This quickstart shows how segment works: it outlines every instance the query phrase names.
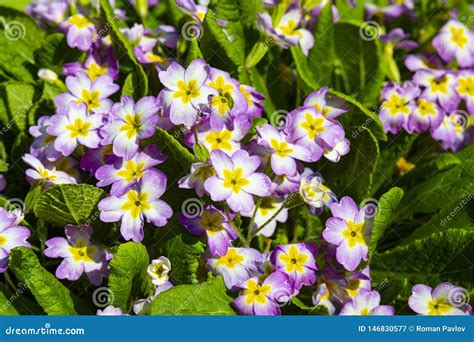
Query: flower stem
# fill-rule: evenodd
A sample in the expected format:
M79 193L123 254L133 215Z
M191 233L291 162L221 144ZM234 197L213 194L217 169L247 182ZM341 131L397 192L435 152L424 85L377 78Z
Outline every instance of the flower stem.
M298 206L304 203L299 197L295 200L294 195L298 195L299 194L295 192L295 193L290 194L285 200L279 209L262 225L252 232L252 235L248 238L249 244L252 239L255 236L265 227L275 219L282 211L285 208L289 210Z
M236 227L233 221L230 216L229 209L227 205L225 205L225 215L229 223L238 236L244 246L248 247L249 244L243 235L241 231L238 227Z
M257 199L254 210L247 229L248 230L247 241L251 241L252 235L252 230L255 219L257 212L259 209L263 200L261 197Z

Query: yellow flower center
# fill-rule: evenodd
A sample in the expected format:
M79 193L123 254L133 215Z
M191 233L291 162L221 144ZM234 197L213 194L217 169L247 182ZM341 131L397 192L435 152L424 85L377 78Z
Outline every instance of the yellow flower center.
M222 256L218 259L217 264L219 266L225 266L226 268L233 269L237 264L241 263L245 260L244 256L238 254L235 248L229 248L226 254L227 255Z
M221 215L217 213L214 214L208 211L204 211L201 217L200 222L201 227L205 229L207 233L212 235L216 233L217 232L224 230L223 226L222 225L222 215Z
M360 282L362 282L358 279L349 279L348 281L348 285L346 289L347 292L350 297L355 297L359 291Z
M94 261L94 257L92 256L96 253L96 249L95 247L90 245L86 245L83 241L79 241L77 245L74 247L68 247L68 249L72 256L74 261L77 262L82 261L86 262L90 262Z
M347 223L347 227L343 232L343 234L344 238L348 239L349 245L350 247L354 247L358 243L366 245L365 239L363 234L364 224L362 223L355 224L354 222L350 221L348 222Z
M156 263L153 269L152 273L158 277L161 277L166 270L167 270L162 263L158 263L157 265Z
M240 91L246 99L247 100L247 104L251 106L252 105L253 105L252 99L252 95L251 93L246 91L244 86L241 85L239 89L240 89Z
M0 236L0 247L5 244L8 240L7 238L1 235Z
M99 77L107 73L107 67L103 67L93 62L92 62L88 68L88 69L85 70L85 72L89 77L92 81L94 81Z
M132 160L130 160L125 163L125 169L120 170L117 172L117 176L124 178L127 182L131 182L134 180L140 179L145 173L144 167L146 163L142 162L141 162L137 164Z
M52 175L49 171L41 167L39 167L38 170L38 172L41 178L53 182L55 181L57 177L56 175Z
M280 142L275 139L272 139L270 142L271 147L275 150L275 152L279 157L284 158L289 154L293 152L293 149L289 148L289 144L287 142L283 141Z
M291 19L287 22L286 26L284 25L279 25L278 27L284 35L289 36L297 35L301 36L301 33L297 31L296 30L297 26L297 22L295 20Z
M472 97L474 97L474 78L472 77L468 77L464 79L463 78L459 78L459 82L458 91L460 94L466 94Z
M226 97L222 96L213 96L211 100L211 106L217 108L217 112L222 116L223 116L228 112L229 108L229 103Z
M271 213L272 211L276 209L276 207L275 202L274 202L272 197L265 197L262 201L260 206L258 210L263 217L265 217Z
M433 77L430 81L432 92L440 92L446 94L448 93L447 82L448 84L448 78L446 77L444 77L440 79L439 80Z
M78 118L76 118L73 124L67 124L66 129L70 131L70 136L71 138L75 138L79 136L86 136L89 134L89 130L91 126L91 123L82 121L82 119Z
M433 103L429 102L424 99L421 99L418 104L418 109L420 113L422 116L431 115L436 115L436 111L434 107Z
M76 26L77 28L82 29L86 27L87 26L92 24L87 18L81 15L74 15L68 20L67 24Z
M453 308L442 298L441 298L437 300L432 300L428 302L428 315L443 315L450 311Z
M319 104L315 104L314 106L323 116L327 116L328 112L329 112L329 108L327 107L322 108Z
M456 44L459 48L463 49L464 47L468 42L468 40L465 34L464 33L464 29L460 27L459 28L451 27L450 31L451 35L451 41Z
M162 64L167 60L164 57L151 53L150 53L146 55L146 58L151 62L160 63L158 64Z
M224 170L224 181L223 185L227 188L231 188L233 193L239 193L241 189L241 187L248 185L250 183L246 178L242 177L243 173L242 168L238 168L232 171L230 170Z
M406 98L399 97L397 94L393 93L388 101L385 101L382 106L384 108L388 109L390 114L390 115L394 116L401 112L406 115L410 114L410 110L408 106L406 106L407 102Z
M307 131L308 137L312 140L319 134L323 133L325 130L324 126L323 128L324 123L324 119L322 118L314 117L310 114L308 112L305 116L305 120L301 125L301 127Z
M88 90L82 90L81 98L77 100L77 103L85 103L88 107L89 111L96 108L99 108L100 106L99 100L100 92L96 90L96 91L89 92Z
M308 260L309 256L303 253L299 253L298 249L294 246L290 246L288 254L281 254L279 258L281 262L285 264L287 272L291 272L295 271L299 273L303 272L304 268L304 263Z
M409 162L403 157L402 157L396 162L397 168L401 174L404 174L412 170L415 166L415 165Z
M177 84L179 90L174 93L174 98L179 99L185 104L189 103L192 99L197 97L200 96L200 91L197 87L197 83L196 80L192 80L187 83L183 80L179 80Z
M267 301L266 295L271 291L271 286L269 285L260 285L253 279L251 279L247 281L247 286L248 288L244 290L244 294L246 297L246 302L249 306L250 305L256 302L260 304L265 304Z
M365 308L361 310L360 313L361 316L366 316L370 315L370 310L367 308Z
M132 218L135 219L139 217L142 212L150 209L151 207L150 203L147 201L148 195L146 192L140 194L134 190L129 190L126 195L128 201L122 205L122 209L125 210L130 211Z
M216 173L213 167L211 166L201 166L203 167L199 167L194 174L194 177L199 179L203 181L207 180L210 177L216 174Z
M206 142L210 144L211 146L211 150L217 150L215 149L231 151L232 147L231 143L230 143L232 135L232 132L226 129L225 129L221 131L212 131L207 134L205 138Z
M140 114L133 115L131 114L127 114L124 119L125 119L125 123L120 127L120 131L126 131L127 138L130 139L137 135L142 127L141 116Z
M234 89L234 88L231 84L227 84L223 76L218 76L215 81L211 81L209 82L209 86L215 89L222 95L230 95Z

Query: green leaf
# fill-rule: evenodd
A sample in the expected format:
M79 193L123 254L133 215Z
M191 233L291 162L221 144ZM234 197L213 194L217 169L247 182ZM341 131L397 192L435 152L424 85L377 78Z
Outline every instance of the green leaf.
M236 315L230 305L233 299L226 292L226 288L222 277L218 277L214 279L204 283L189 285L181 285L175 286L168 290L161 293L153 300L151 309L152 315Z
M438 173L447 170L460 164L460 159L453 154L449 153L444 153L429 159L420 165L416 165L414 169L399 179L398 184L401 186L409 186L418 184L432 177Z
M4 293L0 291L0 316L8 316L19 315L18 313L12 304L7 298L4 294Z
M235 2L238 4L240 12L240 20L244 26L251 27L256 25L257 19L257 13L266 11L262 2L258 0L236 0Z
M41 46L45 38L45 31L40 28L32 17L21 11L6 7L0 6L0 12L2 17L1 26L0 42L3 50L21 56L30 63L34 63L34 50Z
M231 43L222 29L217 23L216 18L212 12L213 11L208 11L204 20L203 25L204 32L202 36L200 44L202 53L207 62L217 68L228 71L235 77L238 73L238 67L243 65L245 61L244 49L238 49L234 43Z
M70 292L57 278L42 267L38 259L32 250L24 247L18 247L11 250L9 258L9 269L14 273L15 277L29 289L37 301L48 315L73 315L77 314L74 307Z
M396 220L407 226L411 224L415 229L404 234L400 231L401 227L395 227L398 234L404 238L403 244L407 244L436 232L445 230L449 228L462 228L467 230L474 231L474 208L472 199L474 192L474 183L466 180L471 179L474 172L474 153L466 155L458 154L459 164L450 164L442 171L430 175L424 180L405 188L405 198L397 210ZM464 150L464 152L474 152L474 144ZM440 166L445 164L437 164L430 160L430 165ZM429 173L424 166L419 167Z
M83 224L97 211L96 206L104 194L104 190L87 184L65 184L54 186L43 192L37 201L34 210L37 217L53 225L61 227L67 224Z
M384 184L392 185L393 181L392 176L396 168L398 160L406 155L410 148L417 138L416 134L401 133L391 137L391 140L380 143L380 157L378 161L376 171L374 175L374 179L373 192L377 191ZM407 175L412 174L411 170ZM401 185L398 181L396 185Z
M400 188L395 187L391 189L386 193L380 197L377 207L377 211L374 219L371 231L371 236L369 246L369 257L372 258L377 246L378 241L380 240L384 233L387 228L391 225L394 214L399 204L403 197L404 193Z
M335 3L339 14L340 20L344 21L347 20L364 20L364 16L365 10L364 5L364 1L357 1L354 7L349 1L345 0L336 0ZM326 7L331 7L330 5Z
M147 95L148 91L148 79L140 63L136 59L134 54L132 45L130 43L119 29L117 25L118 20L108 0L100 0L100 5L103 19L105 20L108 25L108 32L110 33L113 44L118 48L117 54L121 57L120 61L121 66L131 67L136 74L138 81L134 85L134 98L138 99Z
M193 149L196 157L199 162L204 162L208 160L210 156L210 154L208 150L205 146L200 143L199 143L195 145Z
M442 281L450 281L455 283L464 284L472 281L473 277L474 269L470 261L474 256L474 232L461 229L448 229L442 232L436 232L424 238L415 240L406 245L397 247L382 253L376 253L372 259L371 264L371 271L380 275L385 275L388 279L393 278L404 281L408 284L408 290L416 283L422 283L430 285L436 285Z
M358 134L349 136L350 144L350 151L348 155L342 156L338 163L323 163L318 170L323 174L328 186L339 196L350 196L358 202L362 201L371 190L373 176L379 154L379 149L377 140L368 128L361 126L357 128Z
M39 68L45 68L54 71L59 75L62 71L63 65L66 63L73 62L81 59L84 54L79 52L79 54L77 49L73 49L68 46L65 36L61 33L55 33L48 36L42 46L35 51L35 59L36 63Z
M176 224L175 218L167 226L156 231L155 237L158 242L157 255L165 255L171 262L172 266L172 270L170 274L171 281L175 284L191 283L198 281L198 270L204 249L204 243L197 237L188 233L180 224Z
M140 298L147 297L149 290L149 277L147 274L147 268L150 262L146 247L140 243L128 242L119 246L110 263L109 288L112 292L113 304L115 307L119 307L128 312L135 301Z
M195 38L189 41L189 43L186 58L186 64L188 65L194 60L200 58L202 59L203 57L199 47L198 40Z
M262 59L268 51L268 44L267 44L263 42L257 42L253 47L246 59L245 62L245 67L249 69L250 68L258 64Z
M297 70L299 75L307 85L315 89L319 88L323 85L330 85L332 81L332 70L334 67L333 53L334 55L334 27L332 10L331 5L325 5L322 9L318 17L318 23L314 35L315 42L313 47L310 51L308 56L305 56L300 47L291 47L291 51L296 64Z
M343 93L337 91L333 89L329 89L329 94L345 101L351 105L351 110L347 113L343 114L339 119L346 129L352 127L361 126L369 129L374 136L379 140L384 141L388 139L383 129L383 125L377 114L370 110L354 98ZM358 130L353 130L352 133L353 136L358 134Z
M183 169L186 170L189 168L194 161L194 157L189 151L189 150L185 147L170 134L167 131L157 127L155 137L157 145L160 146L161 150L165 153L171 158L176 159Z
M357 98L362 103L372 105L376 103L385 78L385 70L380 45L377 40L364 40L361 36L359 23L340 22L332 23L332 15L331 6L327 5L323 8L318 20L318 26L314 33L315 39L314 47L310 51L306 58L296 46L291 49L298 73L308 86L316 88L326 85Z
M35 87L29 84L16 82L11 82L6 84L5 85L6 97L10 120L12 122L14 122L15 126L21 131L26 130L28 122L28 115L29 111L33 108L34 102L36 102L35 95Z

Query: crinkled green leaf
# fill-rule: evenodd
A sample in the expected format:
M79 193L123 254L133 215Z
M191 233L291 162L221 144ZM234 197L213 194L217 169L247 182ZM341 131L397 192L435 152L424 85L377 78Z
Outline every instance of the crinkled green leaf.
M230 42L228 38L222 29L217 23L216 18L212 12L208 11L203 23L203 32L200 43L201 50L204 57L207 62L214 67L228 71L235 77L238 73L238 67L244 65L245 57L245 50L238 49L234 44Z
M138 80L134 85L134 96L136 100L147 95L148 91L148 79L140 63L137 61L133 51L133 47L120 30L117 24L118 21L108 0L101 0L100 4L102 12L102 16L108 25L108 32L111 36L113 44L117 47L118 51L117 53L121 56L120 63L122 65L130 66L135 74L136 73Z
M36 99L35 94L36 91L35 87L29 84L16 82L12 82L5 84L6 97L10 121L12 123L16 126L18 130L22 131L26 129L28 124L28 114L33 107L35 102L40 99Z
M391 189L386 193L381 196L378 202L377 207L377 211L371 229L371 234L369 246L369 257L372 257L375 251L378 242L383 235L385 230L391 225L393 218L395 212L399 204L403 197L404 191L396 187Z
M65 36L61 33L55 33L48 36L47 37L43 45L35 51L35 61L39 68L45 68L54 71L59 75L62 71L63 66L65 63L74 62L80 60L83 53L75 49L70 48L67 43Z
M194 156L190 153L188 149L181 144L177 139L166 131L158 127L155 136L157 144L163 152L167 154L169 158L176 159L183 169L186 170L190 167L194 160Z
M149 289L149 277L147 274L147 268L150 262L146 247L140 243L128 242L119 246L113 258L110 262L109 288L112 294L112 305L119 307L126 311L128 311L136 300L147 296Z
M383 129L383 125L377 114L373 112L366 107L354 98L337 91L333 89L329 89L329 94L332 96L343 100L351 106L351 110L339 117L339 121L343 124L347 135L351 135L353 137L358 135L359 131L357 126L361 126L369 129L374 136L379 140L384 141L388 139Z
M42 193L35 204L34 211L37 217L53 225L61 227L67 224L84 224L97 210L97 204L105 193L102 189L86 184L64 184L51 187Z
M435 286L442 281L449 281L463 285L472 281L474 274L474 267L470 261L474 256L474 232L461 229L447 229L441 232L436 232L421 239L415 240L406 245L397 247L381 253L376 253L372 259L371 264L371 272L377 275L378 279L382 279L386 276L386 282L389 283L394 279L407 283L407 293L416 283L422 283Z
M175 284L191 283L197 281L198 277L198 268L204 252L204 244L199 238L188 233L181 225L177 224L175 220L171 220L167 227L158 229L155 235L157 242L156 256L165 255L171 261L172 267L172 271L170 275L171 281Z
M397 162L400 158L406 156L412 145L417 138L416 134L401 133L395 136L391 136L389 140L380 143L380 157L379 157L374 178L373 192L377 191L384 184L392 185L393 181L392 176L395 170L396 170ZM411 170L407 175L409 175L416 170ZM399 181L395 185L401 185Z
M152 302L152 315L236 315L230 305L233 299L226 293L227 289L221 276L209 281L198 284L189 284L176 286L159 294Z
M331 6L327 5L322 10L320 17L321 19L314 34L315 38L314 46L306 58L297 47L291 48L299 75L311 88L318 88L324 85L328 85L337 90L351 95L363 103L372 105L376 103L385 78L385 69L382 62L381 49L377 39L363 39L360 33L360 23L338 22L333 24Z
M29 289L37 301L48 315L77 315L69 289L64 286L56 277L43 268L35 254L32 250L24 247L17 247L10 252L9 263L9 268L14 274L17 279Z
M9 300L4 294L4 293L0 291L0 316L5 316L18 315L18 313L12 304Z

